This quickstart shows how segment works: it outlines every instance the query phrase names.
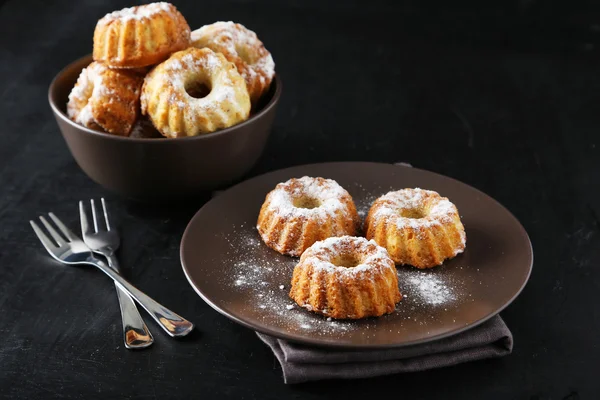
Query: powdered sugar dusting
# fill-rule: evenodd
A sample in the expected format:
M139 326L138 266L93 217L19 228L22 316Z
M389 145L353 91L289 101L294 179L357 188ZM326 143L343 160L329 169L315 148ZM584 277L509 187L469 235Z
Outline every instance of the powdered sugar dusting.
M348 196L348 192L344 189L335 181L328 179L318 179L305 176L298 179L293 179L278 185L268 196L268 200L273 210L279 215L284 217L289 216L298 216L311 217L319 219L325 219L337 215L338 212L348 213L347 207L339 199ZM318 207L310 208L295 207L294 200L301 198L308 198L317 200L319 203Z
M357 237L344 236L340 237L332 237L316 243L304 252L302 260L311 264L317 270L323 270L343 275L355 275L360 274L368 270L385 268L390 269L394 269L394 265L385 248L378 246L373 240L369 241L362 237ZM349 252L356 254L361 258L359 264L351 268L333 265L332 260L335 256Z
M216 112L223 107L223 103L228 102L228 108L233 107L236 93L233 83L226 71L226 60L219 58L212 50L199 53L195 51L184 54L181 58L172 58L163 63L161 67L169 78L164 84L172 86L174 90L169 98L169 103L181 108L189 108L190 112L185 114L186 118L194 119L198 112L205 111L211 111ZM210 93L203 98L192 98L186 95L186 82L206 80L211 86Z
M77 115L75 121L80 124L87 127L93 127L96 123L92 113L91 105L89 103L84 106L84 107Z
M84 68L81 73L76 84L73 88L68 97L70 102L76 101L80 101L87 102L87 101L91 95L93 88L92 82L89 78L89 72L87 68ZM71 117L74 115L70 114L75 111L69 110L69 116Z
M104 16L98 23L108 23L113 20L118 19L125 21L130 20L140 20L146 18L152 17L152 16L162 12L174 12L175 8L171 4L164 2L159 2L155 3L152 3L141 6L131 7L109 13Z
M427 228L445 223L451 223L453 216L458 214L455 206L446 198L440 197L437 192L416 188L414 189L406 189L390 192L379 198L377 202L378 206L373 215L374 220L381 219L389 219L394 221L400 229L407 226L414 229ZM418 218L402 217L401 211L414 211L423 212L427 215Z
M89 101L92 96L99 96L108 91L102 83L101 76L102 72L107 68L101 64L93 61L90 65L82 70L75 85L68 96L67 111L67 115L76 122L87 127L92 127L96 124Z

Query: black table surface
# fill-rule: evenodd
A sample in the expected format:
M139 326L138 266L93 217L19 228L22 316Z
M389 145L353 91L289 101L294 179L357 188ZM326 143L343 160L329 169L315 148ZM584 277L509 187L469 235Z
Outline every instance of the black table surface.
M0 398L212 398L217 396L249 399L354 397L373 398L391 392L412 398L585 399L600 397L600 299L600 187L600 69L597 61L600 32L599 10L581 9L566 2L559 7L548 2L487 2L474 6L444 2L344 2L333 6L321 1L209 1L175 2L193 28L219 20L236 20L256 31L273 54L285 86L276 121L264 155L248 177L287 166L326 161L402 161L464 181L495 197L518 217L531 237L535 254L534 274L520 297L501 314L516 338L511 356L425 372L354 381L329 381L285 386L276 358L253 333L213 311L188 285L179 262L179 241L189 219L210 196L161 207L135 203L109 193L86 177L72 159L53 119L46 98L50 79L67 63L91 51L94 22L107 12L132 4L125 1L18 1L0 2L0 328ZM108 200L124 237L120 257L127 277L140 288L197 324L194 334L182 340L169 339L150 319L156 342L150 349L134 353L123 348L118 306L113 285L103 274L90 268L67 268L50 261L27 222L43 212L53 211L77 227L76 201L103 196Z

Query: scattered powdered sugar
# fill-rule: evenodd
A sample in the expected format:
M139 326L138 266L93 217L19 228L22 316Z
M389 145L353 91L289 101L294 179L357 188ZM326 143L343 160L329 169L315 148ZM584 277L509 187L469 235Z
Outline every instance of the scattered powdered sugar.
M386 189L380 187L378 191L369 190L362 185L358 183L354 183L351 187L352 196L359 216L363 221L368 214L369 211L374 202L380 197L382 192L386 190L391 190L391 187Z
M377 198L377 196L373 194L369 194L360 198L360 200L355 199L355 203L359 217L364 220L366 217L372 204Z
M157 2L144 5L126 8L106 14L99 22L108 23L113 20L118 19L125 21L130 20L139 20L151 17L156 14L162 12L174 12L174 8L171 4L164 2Z
M446 304L456 299L452 287L448 286L442 278L434 274L428 273L416 272L407 277L405 283L409 288L410 291L420 298L420 300L428 304L435 305Z

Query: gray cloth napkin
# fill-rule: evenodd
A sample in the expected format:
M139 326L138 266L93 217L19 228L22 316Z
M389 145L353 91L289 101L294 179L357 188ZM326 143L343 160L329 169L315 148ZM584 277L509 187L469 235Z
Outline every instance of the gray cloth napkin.
M482 324L460 334L428 343L394 349L374 350L343 350L313 347L285 341L257 332L258 337L271 348L282 367L284 383L291 384L327 379L353 379L373 377L398 373L421 371L449 366L472 361L505 356L512 352L513 342L512 334L500 316L497 315Z

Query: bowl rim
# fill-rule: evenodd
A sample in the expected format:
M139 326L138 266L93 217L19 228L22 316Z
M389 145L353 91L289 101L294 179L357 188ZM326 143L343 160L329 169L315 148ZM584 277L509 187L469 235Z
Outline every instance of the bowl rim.
M164 137L159 139L155 138L134 138L127 136L120 136L98 131L88 128L73 121L65 114L54 100L53 95L56 89L58 79L70 68L75 64L80 63L87 59L93 61L91 53L68 64L59 71L54 77L49 85L48 94L48 101L53 113L75 128L93 135L111 140L133 142L156 143L172 142L173 141L180 142L184 141L207 140L228 134L235 130L240 129L252 123L271 111L279 101L282 90L282 83L279 74L275 74L272 83L275 83L275 91L269 101L260 111L241 123L232 126L224 129L202 135L173 138Z

